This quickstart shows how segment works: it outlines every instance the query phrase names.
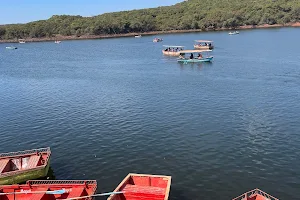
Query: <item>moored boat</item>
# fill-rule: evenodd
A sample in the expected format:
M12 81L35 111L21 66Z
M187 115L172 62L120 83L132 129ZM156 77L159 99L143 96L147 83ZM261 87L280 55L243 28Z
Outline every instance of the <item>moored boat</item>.
M259 189L255 189L253 190L252 190L241 195L231 200L280 200L276 198Z
M153 41L154 43L161 42L164 40L161 38L154 38Z
M162 46L166 49L162 50L163 55L170 56L179 56L180 54L180 50L181 52L184 48L184 46L176 46L168 45L164 45Z
M214 49L213 41L207 40L195 40L195 44L194 47L195 49L206 50L210 50Z
M141 38L143 36L139 35L135 35L135 38Z
M20 44L23 44L27 42L23 39L20 39L18 40Z
M11 200L43 200L66 199L80 199L91 200L92 198L91 196L95 194L97 186L97 182L94 180L78 180L80 181L72 180L67 180L63 181L57 180L38 180L36 181L28 181L23 185L4 185L0 186L0 199Z
M113 194L106 200L136 200L140 199L147 200L168 200L170 190L171 182L171 176L154 175L138 174L128 174L124 179L117 187L114 191L114 193L119 192L123 192L119 194Z
M235 31L227 33L230 35L234 35L239 34L239 31Z
M60 42L62 41L56 41L53 43L58 44L62 43Z
M5 48L8 49L13 50L17 49L17 47L11 46Z
M50 148L43 148L37 149L15 152L5 153L0 154L0 185L16 184L24 182L28 180L40 178L44 177L47 175L50 165L50 158L51 152Z
M196 63L207 62L211 62L213 60L213 56L208 55L206 56L202 56L202 53L208 53L212 51L213 50L183 50L185 51L180 51L180 55L178 61L180 63L185 63L183 64L192 63ZM185 54L190 54L192 55L188 58L184 58ZM193 53L198 53L198 57L194 57Z

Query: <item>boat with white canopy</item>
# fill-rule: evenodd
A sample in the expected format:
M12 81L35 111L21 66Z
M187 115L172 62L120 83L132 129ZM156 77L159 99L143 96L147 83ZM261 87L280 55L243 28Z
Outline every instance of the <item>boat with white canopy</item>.
M213 41L207 40L195 40L196 44L195 42L194 48L197 49L206 50L210 50L214 49Z
M184 46L177 46L167 45L163 45L164 49L163 51L162 49L162 53L167 56L178 56L180 55L180 51L184 50Z
M180 63L185 63L183 64L192 63L210 62L213 60L213 56L208 55L210 54L208 53L212 51L213 50L182 50L184 51L180 51L180 53L178 61ZM190 54L190 55L187 59L185 56L186 54ZM194 54L199 54L196 56L194 56ZM207 54L205 56L201 55L203 54Z

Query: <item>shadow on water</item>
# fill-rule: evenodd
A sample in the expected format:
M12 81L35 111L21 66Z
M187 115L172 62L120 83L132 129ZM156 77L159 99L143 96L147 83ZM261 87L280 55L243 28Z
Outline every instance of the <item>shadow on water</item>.
M38 180L56 180L55 173L54 175L54 171L50 166L47 176L37 179Z
M178 63L180 67L181 70L188 69L186 68L191 69L189 68L195 69L202 70L203 67L207 66L211 66L214 64L211 62L208 62L204 63L185 63L187 64L183 63Z

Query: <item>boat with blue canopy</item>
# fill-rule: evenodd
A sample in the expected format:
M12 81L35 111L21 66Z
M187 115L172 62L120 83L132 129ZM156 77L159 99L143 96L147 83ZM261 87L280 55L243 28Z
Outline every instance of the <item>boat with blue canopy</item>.
M208 55L210 54L208 53L212 51L213 50L182 50L184 51L180 51L180 53L178 61L180 63L185 63L183 64L192 63L210 62L213 60L213 56ZM189 58L186 58L185 56L186 54L190 54ZM197 53L198 53L198 56L195 56L193 55ZM205 56L204 56L201 54L209 54Z

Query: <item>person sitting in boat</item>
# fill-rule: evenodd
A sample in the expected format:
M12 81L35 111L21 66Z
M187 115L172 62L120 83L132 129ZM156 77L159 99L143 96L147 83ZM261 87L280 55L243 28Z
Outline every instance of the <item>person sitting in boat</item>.
M207 43L205 42L204 46L207 46Z
M210 42L208 46L211 47L212 45Z
M182 53L180 53L179 58L180 59L184 59L185 58Z
M168 51L168 48L167 48L163 51Z
M195 58L194 57L193 53L191 53L190 58L191 59Z
M203 57L201 53L198 54L198 59L202 59Z

